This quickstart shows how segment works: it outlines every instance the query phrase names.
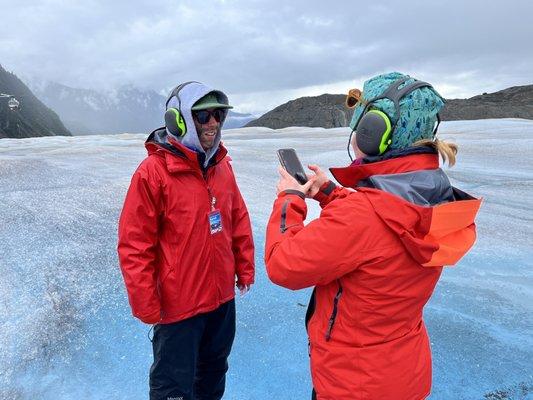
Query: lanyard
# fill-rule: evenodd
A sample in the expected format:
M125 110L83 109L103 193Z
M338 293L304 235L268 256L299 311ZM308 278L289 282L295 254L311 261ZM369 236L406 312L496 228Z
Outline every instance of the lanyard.
M216 198L212 193L210 188L209 187L207 188L210 200L211 210L212 211L216 210L215 209L216 202Z

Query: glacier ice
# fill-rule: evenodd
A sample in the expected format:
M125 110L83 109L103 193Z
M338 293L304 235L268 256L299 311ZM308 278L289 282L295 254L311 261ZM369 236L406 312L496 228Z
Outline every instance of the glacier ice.
M131 175L145 155L143 143L146 135L123 134L109 136L53 137L0 140L0 349L0 399L147 399L147 376L152 357L147 326L132 319L116 258L117 220ZM533 318L532 257L533 121L512 119L444 122L439 135L460 145L457 167L447 170L455 186L485 199L478 219L478 242L456 268L446 269L425 312L433 350L433 389L431 399L482 399L486 393L500 390L515 394L513 398L528 398L532 390ZM257 280L251 292L242 299L237 296L237 335L231 357L225 399L306 399L311 387L308 369L307 343L303 320L310 290L293 292L272 285L266 276L263 261L264 230L275 194L277 160L275 150L282 147L295 147L303 163L317 163L323 167L347 165L346 147L348 128L323 129L294 127L280 130L246 128L224 131L223 138L231 155L239 184L250 210L257 249ZM319 207L311 203L308 221L318 215Z

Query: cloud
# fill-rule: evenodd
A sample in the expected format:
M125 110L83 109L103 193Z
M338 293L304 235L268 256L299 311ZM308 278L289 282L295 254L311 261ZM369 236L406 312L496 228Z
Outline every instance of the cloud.
M72 86L101 89L129 83L163 92L182 81L199 80L223 89L230 94L239 109L263 113L267 104L278 104L294 93L310 94L319 89L328 92L337 91L346 83L356 83L381 72L397 70L440 84L445 96L464 97L509 86L533 83L533 53L529 42L533 34L533 27L529 21L533 6L528 0L487 3L481 0L424 1L420 0L371 2L275 1L226 0L184 1L141 0L137 2L93 0L74 2L56 0L11 2L0 0L4 18L0 43L0 63L17 74L37 76Z

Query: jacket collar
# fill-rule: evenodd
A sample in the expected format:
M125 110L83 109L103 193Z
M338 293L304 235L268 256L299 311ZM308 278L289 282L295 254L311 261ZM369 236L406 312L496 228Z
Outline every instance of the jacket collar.
M149 154L158 154L164 157L168 171L172 173L176 172L195 171L202 173L200 154L190 149L164 132L164 127L152 132L146 141L145 146ZM215 155L210 161L208 168L213 165L217 164L227 156L227 150L221 141ZM228 161L231 161L228 155ZM160 132L162 128L163 132Z
M373 175L385 175L402 173L423 170L435 169L439 168L439 163L438 154L433 151L427 152L420 152L406 152L400 153L392 158L386 158L379 161L369 162L369 159L365 159L363 164L357 165L352 165L345 167L330 168L331 173L342 186L355 188L360 181L368 178Z

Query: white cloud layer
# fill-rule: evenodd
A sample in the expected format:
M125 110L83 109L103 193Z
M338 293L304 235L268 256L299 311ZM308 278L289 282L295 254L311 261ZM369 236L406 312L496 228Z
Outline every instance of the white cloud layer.
M531 49L533 3L523 0L489 3L479 0L424 1L420 0L368 2L342 1L265 1L225 0L185 1L143 0L134 2L94 0L74 2L64 0L28 1L0 0L2 15L2 33L0 37L0 63L7 69L24 76L35 76L75 87L92 88L108 88L128 83L165 92L178 83L188 80L199 80L226 91L239 111L263 112L298 95L343 92L377 73L396 70L430 81L447 97L462 97L533 82L533 53Z

